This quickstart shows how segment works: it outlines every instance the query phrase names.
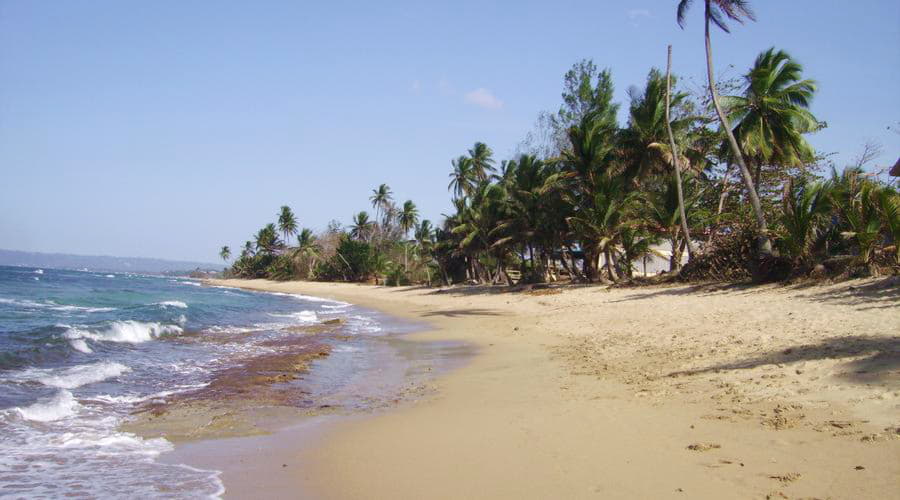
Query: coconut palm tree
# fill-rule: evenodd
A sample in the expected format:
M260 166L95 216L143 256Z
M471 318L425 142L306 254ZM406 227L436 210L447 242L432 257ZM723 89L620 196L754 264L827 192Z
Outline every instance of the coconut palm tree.
M241 253L241 257L248 257L254 255L254 249L253 242L249 241L246 241L244 245Z
M401 229L405 234L418 223L419 215L416 205L410 199L404 202L402 209L399 212L398 222Z
M734 125L733 132L744 155L755 166L754 185L758 192L762 166L776 164L786 166L800 166L813 160L815 152L802 135L817 130L822 126L808 108L818 85L814 80L802 79L802 66L783 51L771 48L758 55L750 71L743 77L745 84L743 95L722 97L721 103L728 111L729 119Z
M683 250L687 247L687 240L684 228L687 224L682 222L680 209L682 201L686 206L684 210L691 210L691 214L694 214L693 208L699 199L693 188L695 183L689 178L685 179L682 187L687 194L679 200L678 191L678 184L674 174L664 177L664 182L660 189L655 189L642 193L643 202L642 219L648 223L656 234L663 235L669 241L671 249L670 262L670 271L678 271L681 267L681 258ZM689 218L688 222L692 222Z
M674 78L671 74L671 62L668 63L665 78L657 68L651 69L644 89L640 92L633 88L629 92L631 98L628 127L622 132L622 143L625 149L625 161L629 164L624 174L636 185L651 178L650 174L662 174L666 176L674 176L678 200L684 200L681 185L681 164L688 161L679 154L675 136L682 138L694 120L693 116L682 116L674 121L670 119L672 107L679 109L684 107L688 94L680 92L672 93L671 89ZM688 238L688 248L689 254L694 252L692 244ZM682 231L689 235L687 225L683 224ZM679 211L683 209L683 201L679 201Z
M454 198L462 198L471 194L474 190L478 183L478 177L471 158L462 156L450 161L453 167L453 171L449 176L451 180L447 189L452 191Z
M528 250L534 277L545 277L547 252L554 248L560 232L564 230L565 221L554 220L555 211L552 197L557 194L556 190L560 182L560 173L554 168L532 155L522 154L515 160L507 161L503 183L506 193L506 202L499 222L490 233L497 238L492 247L514 246ZM539 267L535 261L535 247L540 248L539 257Z
M270 255L283 245L278 239L275 224L269 223L263 228L259 230L255 236L255 246L257 251L267 255Z
M867 180L860 182L860 187L857 193L848 199L842 200L841 209L842 221L846 230L842 232L841 236L857 245L858 250L857 263L869 266L870 274L877 275L878 271L874 263L875 249L883 234L883 222L879 197L880 187L873 182Z
M477 256L484 255L491 247L492 242L491 231L497 226L506 195L505 190L499 185L487 182L481 182L473 192L470 198L456 200L457 213L452 218L448 218L452 225L451 233L459 237L456 250L458 254L464 256L468 262L468 271L471 278L480 281L482 277L492 279L491 270L484 268Z
M625 227L621 233L620 242L622 249L623 269L629 278L633 275L634 266L634 262L649 255L661 255L658 251L654 250L653 246L658 243L659 238L651 233L640 227Z
M296 218L291 209L286 205L281 207L278 219L278 228L281 232L284 238L283 241L287 242L292 235L296 234L298 225Z
M371 235L373 223L369 218L367 211L361 211L353 216L352 224L350 227L350 237L362 241L367 242Z
M317 262L318 257L321 251L321 247L315 234L309 228L304 228L297 234L297 246L291 252L291 257L295 259L301 259L305 261L307 265L307 278L312 277L313 271Z
M567 134L571 147L562 153L562 169L569 180L573 190L585 196L589 195L598 176L606 175L614 162L619 133L617 118L618 104L612 102L614 88L610 71L599 72L596 90L592 91L593 98L590 110L581 117L578 123L567 130Z
M672 149L668 139L666 120L666 79L657 68L652 68L649 73L644 88L639 90L635 86L629 89L630 102L628 124L621 134L621 144L626 165L623 173L637 186L652 176L671 172L673 161ZM682 140L694 118L684 114L670 124L676 137ZM682 92L676 92L671 95L671 109L682 109L689 95Z
M728 34L731 31L727 23L729 19L742 24L745 19L755 20L755 16L746 0L703 0L705 27L704 31L706 55L708 86L712 102L722 127L726 135L729 148L733 157L738 164L756 220L757 229L759 234L758 245L761 254L770 255L772 251L771 242L768 236L768 228L764 213L750 172L745 161L727 116L720 103L714 77L711 35L710 29L712 23ZM685 24L687 12L694 0L680 0L677 7L677 23L683 28Z
M569 218L570 225L580 235L586 254L593 258L604 255L610 280L618 281L619 277L616 268L616 245L620 243L622 233L628 226L629 219L633 211L638 192L629 190L624 179L620 176L603 175L597 178L588 204L581 205L578 212Z
M221 258L227 263L231 256L231 251L229 247L227 246L223 246L220 251L219 254L220 258Z
M391 203L392 199L392 192L389 186L383 183L377 189L373 189L372 194L369 199L372 204L372 208L376 210L375 221L379 221L383 209Z
M679 212L687 246L689 259L694 257L695 249L691 238L684 200L681 170L679 154L671 121L672 91L672 76L671 72L672 60L672 46L669 45L667 51L667 59L665 111L665 119L668 138L671 152L672 162L676 183L678 200Z
M821 183L814 183L800 184L789 180L785 187L783 199L783 206L780 221L783 233L778 240L783 251L796 261L802 261L809 257L812 247L820 232L823 228L830 210L828 185Z
M485 144L481 142L476 142L472 149L468 150L469 157L475 176L478 181L486 181L491 173L495 172L493 155L493 151Z
M419 216L417 208L411 200L407 200L400 211L398 218L398 222L401 230L403 231L404 239L405 240L408 233L411 228L415 227L419 220ZM406 271L408 272L408 241L404 241L404 266Z

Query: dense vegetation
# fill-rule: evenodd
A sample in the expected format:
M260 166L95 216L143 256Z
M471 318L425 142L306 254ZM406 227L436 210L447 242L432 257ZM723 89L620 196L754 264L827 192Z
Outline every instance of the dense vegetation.
M449 189L454 209L438 226L420 218L412 200L397 206L386 183L373 190L370 200L375 216L359 211L347 229L334 222L320 235L299 227L291 209L283 206L277 222L266 225L246 244L228 272L236 276L280 279L369 280L391 284L479 282L552 281L566 277L581 281L619 281L634 275L638 261L666 250L670 271L691 279L781 278L816 273L875 274L899 270L900 197L895 187L862 169L874 157L869 146L856 163L840 171L809 145L805 137L827 126L810 111L818 83L804 76L801 64L784 51L773 48L763 51L739 80L714 81L710 27L729 31L728 22L754 20L746 1L706 0L704 6L708 88L687 92L670 72L651 69L643 86L629 88L627 123L618 123L619 103L613 102L613 74L588 60L576 63L564 78L563 103L557 113L544 113L512 158L498 162L489 146L480 142L451 162ZM678 4L678 22L683 26L691 1L683 0ZM231 249L223 247L221 257L228 261ZM690 261L682 268L685 252Z

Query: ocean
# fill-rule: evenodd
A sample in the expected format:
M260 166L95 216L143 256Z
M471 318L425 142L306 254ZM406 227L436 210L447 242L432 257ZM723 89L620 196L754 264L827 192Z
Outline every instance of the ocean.
M129 274L0 266L0 497L53 498L68 495L89 497L214 498L224 492L219 472L157 460L174 446L166 437L143 438L120 427L147 405L163 406L181 396L188 400L213 386L220 392L224 373L232 378L235 368L254 366L252 361L299 351L304 327L338 319L340 335L318 335L316 342L327 347L328 356L314 362L309 374L279 385L297 396L278 401L283 405L362 408L390 399L416 368L385 340L386 334L412 330L415 325L402 325L351 304L299 295L252 292L231 288L205 286L191 279ZM369 389L375 379L380 384L376 392Z

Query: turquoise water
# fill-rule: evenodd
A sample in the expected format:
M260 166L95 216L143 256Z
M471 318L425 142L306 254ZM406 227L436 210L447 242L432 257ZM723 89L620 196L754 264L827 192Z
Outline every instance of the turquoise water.
M344 303L296 295L249 292L231 288L202 286L198 281L178 278L0 266L0 496L35 498L74 494L90 497L212 497L223 491L218 472L157 462L157 456L173 448L166 439L145 439L118 430L118 426L138 405L205 386L216 372L249 358L274 351L270 340L291 334L286 328L340 316L346 320L345 333L370 340L337 346L320 371L316 395L325 398L377 369L370 352L385 345L376 341L386 321L377 315ZM337 403L354 404L346 397ZM221 342L225 337L241 340Z

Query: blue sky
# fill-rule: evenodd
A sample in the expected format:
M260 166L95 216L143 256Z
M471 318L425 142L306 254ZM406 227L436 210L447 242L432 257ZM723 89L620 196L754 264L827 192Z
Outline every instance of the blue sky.
M698 1L683 32L674 21L674 0L518 2L245 2L121 1L39 2L0 0L0 249L214 260L221 244L236 247L276 215L279 205L290 204L304 226L320 229L333 217L346 223L354 212L369 208L368 197L376 185L388 182L399 201L414 199L423 215L435 221L449 208L447 187L450 160L481 139L502 158L509 156L542 110L558 110L564 72L583 57L612 69L619 102L627 103L627 87L643 83L650 66L664 66L666 44L673 43L675 72L702 84L704 72L701 7ZM853 159L867 139L883 144L879 166L895 162L900 152L900 121L900 1L847 2L814 0L756 1L757 23L734 27L732 35L714 34L717 72L739 76L761 51L773 45L790 52L821 85L812 111L830 127L810 138L816 149L832 153L839 166Z

